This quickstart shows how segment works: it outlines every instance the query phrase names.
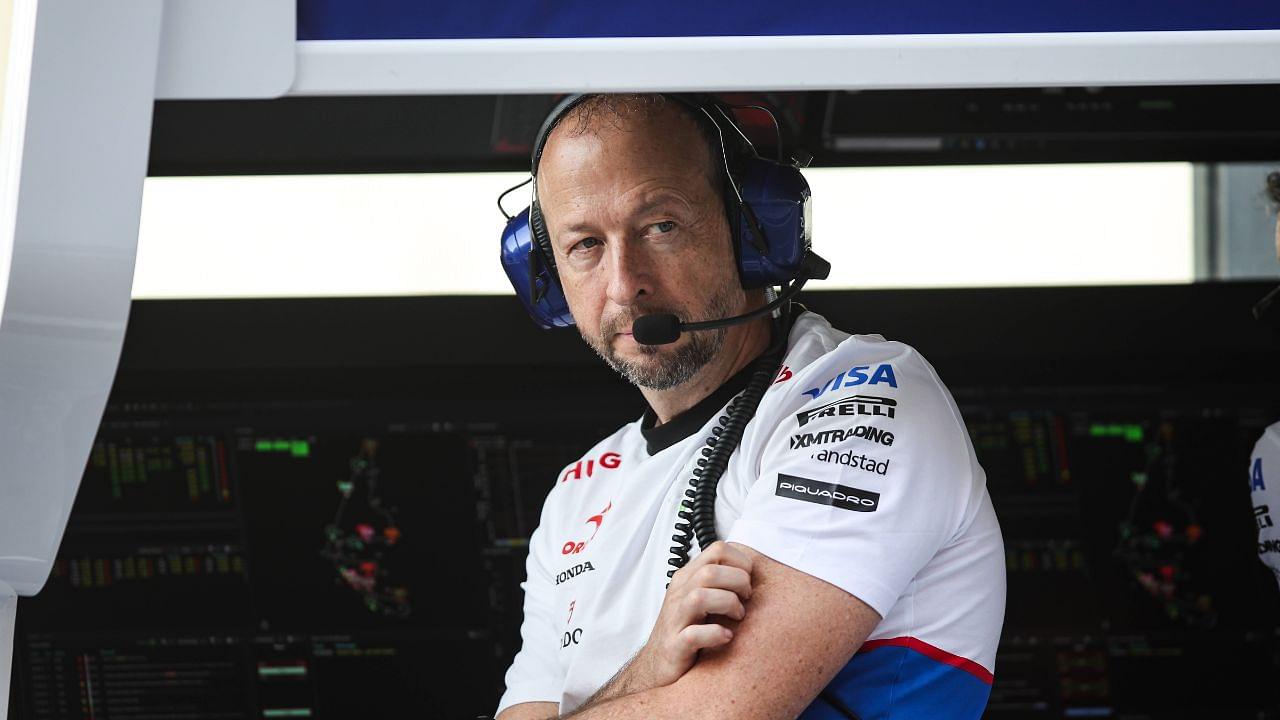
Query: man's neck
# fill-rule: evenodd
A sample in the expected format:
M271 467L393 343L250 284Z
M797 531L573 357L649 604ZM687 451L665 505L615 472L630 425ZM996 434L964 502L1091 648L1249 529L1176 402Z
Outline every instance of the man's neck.
M728 328L721 350L713 359L688 381L668 390L639 389L656 415L658 426L665 423L692 407L710 395L736 374L761 355L769 346L771 335L771 319L767 316L746 323Z

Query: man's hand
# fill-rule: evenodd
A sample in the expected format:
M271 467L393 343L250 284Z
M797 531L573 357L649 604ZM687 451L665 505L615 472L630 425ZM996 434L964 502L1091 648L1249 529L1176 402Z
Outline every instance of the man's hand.
M636 659L647 664L654 686L671 684L680 678L695 662L700 650L714 648L729 644L734 631L726 624L725 620L742 621L746 613L745 603L750 599L752 592L751 582L752 560L746 553L723 542L715 542L673 576L653 631Z
M752 560L746 553L723 542L715 542L673 576L653 630L645 645L627 666L584 705L584 709L596 703L674 683L693 666L701 650L721 647L733 640L732 626L745 617L745 604L752 594L751 580Z

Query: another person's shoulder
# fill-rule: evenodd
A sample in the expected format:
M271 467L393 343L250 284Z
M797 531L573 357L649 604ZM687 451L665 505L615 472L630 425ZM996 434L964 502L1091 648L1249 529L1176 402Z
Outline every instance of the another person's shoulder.
M1254 515L1258 531L1258 555L1260 560L1272 570L1280 582L1280 528L1275 521L1280 512L1280 421L1267 428L1255 444L1248 468L1250 489Z
M1265 455L1269 457L1275 457L1280 461L1280 422L1276 422L1266 428L1255 444L1253 452L1253 457L1261 457Z
M1266 428L1255 444L1250 457L1249 472L1249 487L1256 500L1261 501L1269 499L1280 504L1280 421Z

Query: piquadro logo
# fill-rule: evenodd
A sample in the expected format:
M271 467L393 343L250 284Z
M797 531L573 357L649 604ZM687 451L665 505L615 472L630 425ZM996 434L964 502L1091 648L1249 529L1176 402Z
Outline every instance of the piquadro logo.
M581 460L567 469L561 479L561 484L571 479L578 480L584 477L591 478L597 467L601 469L617 469L621 463L621 457L619 453L610 451L604 453L597 459L587 459Z
M612 507L611 501L600 513L593 515L586 520L586 524L591 525L592 527L591 535L585 540L579 541L566 541L562 546L562 555L569 555L581 553L598 532L606 514Z
M877 511L880 494L871 491L779 473L775 494L780 497L799 500L857 512L873 512Z
M886 384L894 388L899 387L891 364L878 364L873 371L870 366L856 366L840 373L819 387L809 389L802 392L816 399L829 391L858 386L865 384L871 385Z

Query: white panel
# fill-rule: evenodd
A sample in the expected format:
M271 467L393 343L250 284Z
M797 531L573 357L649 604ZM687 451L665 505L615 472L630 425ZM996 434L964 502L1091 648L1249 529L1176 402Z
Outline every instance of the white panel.
M298 42L297 76L290 95L331 95L441 93L546 93L576 91L783 90L1247 83L1280 82L1280 30L1252 31L881 36L810 36L782 37L316 41Z
M151 177L146 182L133 296L143 298L329 296L504 293L511 289L498 261L499 236L504 222L493 200L505 189L528 177L521 173L444 173L226 177ZM527 187L507 197L511 213L530 197Z
M815 247L834 264L830 280L810 284L811 289L910 287L1185 282L1192 278L1192 166L1184 163L1109 164L874 168L811 168L804 171L814 192ZM493 200L503 190L527 178L523 173L428 174L217 177L152 177L146 182L133 293L135 298L329 296L512 293L498 262L498 239L503 223ZM506 206L513 213L530 200L527 187L508 195Z
M296 0L165 0L161 57L156 79L156 99L275 98L285 93L292 82L295 68Z
M806 172L814 197L814 244L816 251L833 264L830 280L808 285L813 290L877 288L1077 285L1191 282L1194 276L1192 166L1185 163L1109 164L810 169Z
M145 175L162 11L162 1L45 0L38 3L18 182L17 205L11 228L12 255L6 301L0 323L0 578L20 594L35 594L48 578L115 372L127 320L143 180Z

